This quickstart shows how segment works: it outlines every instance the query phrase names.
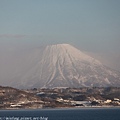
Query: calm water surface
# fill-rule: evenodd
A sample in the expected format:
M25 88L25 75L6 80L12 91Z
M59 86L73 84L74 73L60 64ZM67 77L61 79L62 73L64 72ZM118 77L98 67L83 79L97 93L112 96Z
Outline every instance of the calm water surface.
M80 108L82 109L78 108L80 109L51 109L29 110L0 110L0 120L120 120L120 108Z

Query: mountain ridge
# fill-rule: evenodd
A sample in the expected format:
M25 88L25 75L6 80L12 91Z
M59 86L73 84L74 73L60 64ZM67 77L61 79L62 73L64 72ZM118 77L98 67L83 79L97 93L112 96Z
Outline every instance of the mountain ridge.
M35 87L39 88L45 88L64 87L78 87L101 87L116 86L120 86L120 75L117 71L112 70L105 66L99 61L85 54L81 51L74 47L68 44L59 44L55 45L50 45L46 46L40 53L38 48L38 52L34 52L27 58L25 59L30 61L29 65L29 69L25 70L27 71L14 77L15 80L11 82L11 86L14 86L18 88L31 88ZM25 63L28 64L28 61Z

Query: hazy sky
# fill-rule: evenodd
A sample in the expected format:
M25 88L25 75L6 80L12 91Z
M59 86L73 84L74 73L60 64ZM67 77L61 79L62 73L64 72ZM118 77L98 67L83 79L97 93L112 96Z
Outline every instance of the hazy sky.
M99 55L101 54L104 56L110 57L111 59L115 58L113 62L120 61L120 0L0 0L0 47L9 46L10 44L14 46L17 44L24 45L29 44L38 45L45 44L64 43L68 43L76 46L83 50ZM117 68L117 62L116 65Z

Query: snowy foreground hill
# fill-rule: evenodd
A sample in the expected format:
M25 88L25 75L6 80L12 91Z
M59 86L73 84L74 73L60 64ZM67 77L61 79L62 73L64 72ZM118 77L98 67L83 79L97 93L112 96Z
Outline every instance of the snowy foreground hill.
M66 87L92 87L96 86L97 87L116 86L120 86L120 73L113 70L105 66L99 61L85 54L79 50L72 46L68 44L58 44L56 45L51 45L47 46L43 49L38 49L34 51L33 51L29 54L25 55L22 59L23 59L23 61L20 67L20 70L16 71L16 72L13 76L13 77L9 83L9 85L18 88L35 88L35 87L39 88L43 88Z

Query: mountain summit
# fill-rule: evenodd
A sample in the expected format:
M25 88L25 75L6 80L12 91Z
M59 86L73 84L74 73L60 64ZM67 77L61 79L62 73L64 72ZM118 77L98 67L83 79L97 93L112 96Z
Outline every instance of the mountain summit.
M19 81L14 82L13 81L12 86L32 88L35 87L45 87L49 88L58 87L97 87L116 86L120 86L120 78L119 73L106 67L99 61L85 54L79 50L72 46L68 44L58 44L56 45L50 45L45 47L39 54L39 52L34 52L34 57L30 57L33 59L28 70L22 75L19 77Z

